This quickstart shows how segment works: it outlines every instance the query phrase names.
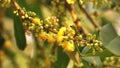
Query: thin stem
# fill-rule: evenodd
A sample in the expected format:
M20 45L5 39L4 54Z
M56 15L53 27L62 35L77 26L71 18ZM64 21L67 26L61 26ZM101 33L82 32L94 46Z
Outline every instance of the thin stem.
M78 17L76 13L76 10L75 10L73 5L69 4L66 2L66 6L71 14L73 21L77 27L77 31L79 34L79 32L84 34L85 35L89 34L88 33L88 32L84 30L79 18Z
M23 11L22 9L16 1L17 0L11 0L11 4L14 9L17 10L18 10L19 15L21 16L25 15L24 9Z
M84 7L80 4L80 0L77 0L78 5L79 7L83 12L83 14L84 12L87 17L91 22L94 26L96 28L100 29L100 25L92 18L85 8L82 8Z

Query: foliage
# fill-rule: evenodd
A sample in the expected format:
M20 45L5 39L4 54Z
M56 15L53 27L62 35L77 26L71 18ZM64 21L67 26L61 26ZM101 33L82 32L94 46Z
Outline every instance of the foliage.
M120 44L119 39L120 41L119 32L120 28L119 27L119 21L120 15L119 17L120 9L120 1L118 0L0 0L0 9L1 7L0 16L0 68L54 68L101 68L108 67L119 68L120 66L120 53L119 48L120 50ZM12 22L13 26L9 26L10 22L9 21L5 24L5 20L7 20L7 18L14 20L14 22ZM9 30L4 26L4 24L11 28L13 27L13 29ZM6 61L10 61L10 63L5 65ZM8 32L11 31L13 31L13 33ZM23 64L26 63L28 64Z

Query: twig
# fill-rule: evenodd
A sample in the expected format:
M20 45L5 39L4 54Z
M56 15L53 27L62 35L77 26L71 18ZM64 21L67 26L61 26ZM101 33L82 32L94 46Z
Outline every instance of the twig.
M21 16L25 15L24 9L23 11L22 9L16 1L17 0L11 0L11 4L14 9L17 10L18 10L18 12L20 15Z
M75 10L73 5L69 4L66 2L66 6L71 14L73 21L77 27L78 32L83 33L85 34L83 35L87 35L88 33L88 32L84 30L79 18L78 17L76 13L76 10Z
M85 8L82 8L84 7L80 4L80 0L77 0L78 5L81 10L85 13L87 17L91 22L94 26L96 28L100 29L100 25L92 18Z
M39 45L39 40L34 36L33 36L35 40L36 46L36 48L38 51L39 49L42 54L42 58L45 59L46 59L45 52L43 48L44 47L41 47L40 43Z

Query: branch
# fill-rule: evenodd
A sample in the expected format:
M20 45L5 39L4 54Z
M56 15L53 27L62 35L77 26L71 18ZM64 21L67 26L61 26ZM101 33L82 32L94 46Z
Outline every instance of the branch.
M73 5L69 4L66 2L66 6L71 14L73 21L77 27L78 32L85 34L83 35L88 35L89 33L88 32L84 30L79 18L78 17L76 13L76 10L75 10Z
M80 0L77 0L78 5L79 7L83 12L83 14L84 12L87 17L91 22L94 26L96 28L100 29L100 25L92 18L85 8L82 8L84 7L80 4Z
M17 0L11 0L11 4L14 9L17 10L18 10L18 12L20 15L21 16L25 15L25 12L24 11L19 5L16 1Z

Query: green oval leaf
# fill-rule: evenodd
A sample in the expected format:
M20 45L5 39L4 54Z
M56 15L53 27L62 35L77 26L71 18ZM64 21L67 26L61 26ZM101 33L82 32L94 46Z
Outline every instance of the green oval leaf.
M120 38L117 34L112 25L113 24L108 24L106 25L101 29L100 34L101 39L106 49L107 49L111 52L116 55L119 55L120 57L120 50L119 52L120 46L120 41L119 43L120 39Z
M103 27L100 31L100 37L105 47L106 46L107 46L108 43L109 45L110 41L111 41L118 36L113 27L112 24L108 24L104 26Z
M60 47L58 47L57 56L57 60L54 65L54 68L66 68L68 64L69 60L69 58L65 52L62 51L64 50Z
M102 62L99 56L92 56L88 57L82 57L82 59L90 63L91 64L93 64L97 66L97 67L101 67L102 68Z
M120 37L117 37L111 41L111 42L105 47L113 53L113 54L118 55L120 56Z
M26 46L26 40L24 31L22 23L20 19L19 18L19 17L14 16L14 32L17 45L18 48L22 50L24 50Z

